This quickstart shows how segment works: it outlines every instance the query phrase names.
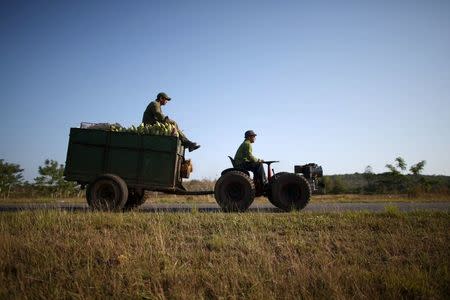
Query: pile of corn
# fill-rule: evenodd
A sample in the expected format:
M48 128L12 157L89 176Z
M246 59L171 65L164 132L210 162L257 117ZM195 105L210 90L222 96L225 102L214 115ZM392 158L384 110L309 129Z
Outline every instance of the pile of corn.
M178 137L179 133L177 127L170 123L165 123L157 122L153 125L141 123L138 127L133 125L128 128L123 127L119 125L111 125L110 129L114 132L131 132L141 134L156 135L169 136L173 136Z

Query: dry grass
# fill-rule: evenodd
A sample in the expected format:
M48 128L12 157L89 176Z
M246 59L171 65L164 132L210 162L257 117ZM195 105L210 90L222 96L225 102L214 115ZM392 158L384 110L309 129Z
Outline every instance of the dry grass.
M407 195L369 195L347 194L343 194L341 195L314 195L311 199L311 203L346 203L357 202L364 203L387 202L418 202L422 203L427 202L450 202L450 195L446 194L427 194L414 197L410 197ZM146 192L147 203L216 203L213 195L195 196L170 195L152 192ZM86 203L85 197L77 198L73 198L65 198L61 199L49 198L33 198L1 199L0 204L29 204L33 203L46 204L69 203ZM263 197L259 197L255 199L255 203L269 203L267 198Z
M359 213L327 214L302 213L276 214L247 213L243 214L204 213L132 213L120 214L98 213L71 213L55 211L0 213L0 298L142 298L146 299L225 298L273 299L300 298L448 298L449 293L450 214L421 212L401 213L393 208L382 214Z
M345 203L358 202L363 203L386 202L448 202L450 201L450 194L433 194L422 194L415 197L412 197L405 194L372 195L351 194L333 195L316 195L312 197L311 202L334 203L334 202Z
M40 197L35 198L31 197L27 198L8 198L0 199L0 205L3 204L19 204L17 205L24 204L45 204L66 203L86 203L86 198L84 197L78 197L62 198Z

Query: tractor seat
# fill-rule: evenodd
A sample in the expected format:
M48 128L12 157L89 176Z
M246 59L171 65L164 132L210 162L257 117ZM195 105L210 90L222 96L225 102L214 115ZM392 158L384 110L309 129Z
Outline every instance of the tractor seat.
M233 167L236 168L235 162L233 158L234 157L228 156L228 158L229 158L231 162Z
M244 173L248 176L250 177L250 175L249 171L246 170L238 167L235 162L233 158L234 157L228 156L232 164L233 168L225 169L227 170L222 171L221 175L225 175L224 174L229 171L236 170Z

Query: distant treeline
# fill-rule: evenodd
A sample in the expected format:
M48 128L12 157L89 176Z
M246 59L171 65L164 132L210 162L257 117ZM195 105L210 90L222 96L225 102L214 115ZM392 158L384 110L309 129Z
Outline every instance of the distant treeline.
M322 191L326 194L406 194L413 196L430 193L450 194L450 176L436 175L421 175L425 165L425 161L412 165L407 173L406 162L400 157L396 157L394 165L386 164L388 172L377 174L373 173L371 167L367 166L364 173L359 173L340 175L332 175L324 176L321 180ZM56 161L47 159L38 170L39 174L32 183L24 181L20 165L6 162L0 158L0 198L52 197L53 198L80 197L84 196L84 191L75 183L64 180L64 166ZM214 190L215 180L205 180L186 180L183 184L187 190L197 191Z
M450 176L436 175L409 175L386 173L377 174L369 173L353 173L355 174L333 175L327 175L322 178L321 183L324 194L406 194L413 196L430 193L437 194L450 194ZM214 190L215 180L191 180L184 183L184 186L189 190Z
M450 176L434 175L407 175L387 173L376 174L358 173L353 174L337 175L324 176L323 183L325 189L324 193L329 194L407 194L411 196L416 196L421 194L432 193L446 194L450 193Z
M450 176L436 175L421 175L426 163L425 159L407 168L407 164L403 158L397 157L392 164L386 164L387 172L377 174L373 173L371 166L367 166L363 173L359 173L340 175L325 175L320 181L322 193L327 194L407 194L414 197L423 194L431 193L444 194L450 194ZM215 180L191 180L185 182L184 185L188 190L214 190Z

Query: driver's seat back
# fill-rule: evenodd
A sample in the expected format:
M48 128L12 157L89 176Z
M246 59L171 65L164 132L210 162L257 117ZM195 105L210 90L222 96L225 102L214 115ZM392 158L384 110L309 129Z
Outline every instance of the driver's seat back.
M228 172L236 170L244 173L248 176L250 177L250 175L249 171L246 170L238 167L235 162L233 158L230 156L228 156L232 164L233 168L230 168L222 171L221 175L223 175Z
M235 163L234 158L230 156L227 157L229 158L231 162L233 167L236 168L237 168L236 164Z

